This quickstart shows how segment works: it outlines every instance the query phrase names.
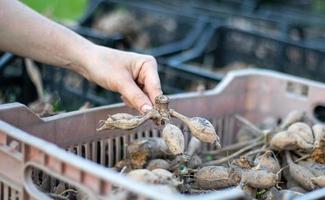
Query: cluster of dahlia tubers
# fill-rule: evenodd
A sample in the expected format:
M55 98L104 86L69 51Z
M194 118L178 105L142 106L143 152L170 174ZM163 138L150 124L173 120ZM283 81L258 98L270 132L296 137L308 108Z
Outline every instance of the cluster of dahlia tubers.
M174 155L179 155L184 153L185 145L185 141L184 136L181 130L176 126L171 123L171 117L177 118L188 126L193 136L203 142L212 143L216 144L218 148L221 148L219 138L212 124L207 120L201 117L197 117L189 118L173 110L168 108L169 101L167 96L161 95L156 97L155 102L155 108L148 112L142 116L136 116L125 113L118 113L108 117L108 119L100 121L100 127L96 130L101 131L107 129L119 129L128 130L133 129L139 126L145 122L149 119L154 120L159 126L163 126L162 132L162 136L167 146L169 151Z
M237 187L244 191L248 198L273 200L297 197L305 193L325 186L325 127L312 121L302 111L291 111L281 122L274 118L267 118L261 124L255 125L237 114L235 118L242 124L236 135L236 143L221 148L219 139L213 126L208 120L198 117L189 118L173 110L168 108L168 98L162 95L156 98L156 105L153 110L141 116L135 116L123 113L119 113L108 117L108 119L100 122L100 127L96 130L101 131L107 129L133 129L143 124L146 120L151 119L162 128L161 134L162 138L156 137L139 139L131 142L127 147L127 158L116 163L114 169L135 180L155 185L165 191L173 192L177 191L186 194L199 194L231 187ZM184 136L181 130L171 123L171 117L175 117L187 125L192 135L186 150ZM205 150L201 148L203 142L214 144L214 150ZM124 194L119 191L119 195Z

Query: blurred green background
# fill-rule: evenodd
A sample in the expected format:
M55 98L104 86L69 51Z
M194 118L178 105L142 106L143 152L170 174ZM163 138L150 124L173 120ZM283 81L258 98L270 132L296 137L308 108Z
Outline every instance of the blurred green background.
M88 0L23 0L21 1L34 9L39 12L55 20L63 22L70 21L74 21L80 17L84 12L86 8Z
M22 0L22 3L23 2L39 12L49 17L58 21L73 21L79 18L85 10L87 5L88 0ZM325 0L312 0L311 10L324 14L325 12ZM270 4L276 3L280 5L286 1L280 0L259 0L263 3L272 3Z
M324 14L325 12L325 1L323 0L315 0L313 4L313 9L318 12L322 14Z

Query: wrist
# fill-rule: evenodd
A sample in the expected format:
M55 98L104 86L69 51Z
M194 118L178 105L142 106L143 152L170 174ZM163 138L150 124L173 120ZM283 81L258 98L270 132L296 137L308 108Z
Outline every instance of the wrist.
M73 70L89 79L89 68L91 67L91 63L94 61L97 49L98 49L97 45L87 40L83 42L79 42L75 47L70 50L72 53L72 59L71 63L67 68L73 69Z
M102 61L108 62L105 64L108 64L120 59L116 54L116 52L117 50L102 46L91 43L93 44L88 47L89 48L84 49L83 55L80 63L80 70L83 71L88 72L92 70L95 66L94 65L98 64Z

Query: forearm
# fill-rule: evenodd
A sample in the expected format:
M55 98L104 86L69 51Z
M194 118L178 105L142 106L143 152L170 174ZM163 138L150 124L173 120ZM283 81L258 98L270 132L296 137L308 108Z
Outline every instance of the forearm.
M31 58L38 61L75 70L90 80L107 89L121 93L127 104L144 113L152 108L155 97L162 93L157 69L157 64L154 58L150 56L116 50L95 45L72 31L42 16L15 0L0 0L0 50L9 51L22 56Z
M0 0L0 49L6 51L12 52L16 54L34 59L38 61L53 65L60 66L76 70L82 73L84 60L90 50L94 45L90 42L67 28L52 21L42 16L24 5L18 1L14 0Z

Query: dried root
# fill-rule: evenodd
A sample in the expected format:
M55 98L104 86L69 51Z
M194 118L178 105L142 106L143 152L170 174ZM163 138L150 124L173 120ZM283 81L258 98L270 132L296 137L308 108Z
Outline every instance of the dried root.
M265 189L270 188L276 185L278 181L278 176L275 174L271 172L264 170L255 170L251 169L253 170L244 170L241 175L241 181L246 184L254 188L261 189Z
M159 177L156 174L149 170L145 169L135 169L137 170L133 170L128 173L127 176L135 180L142 182L154 184L158 184L160 181Z
M145 122L147 120L157 115L157 114L154 109L150 112L149 112L143 116L135 116L130 114L124 113L118 113L110 116L105 120L101 120L99 123L99 128L97 128L97 131L102 131L108 129L119 129L128 130L133 129L139 126Z
M314 137L311 128L306 124L298 122L291 125L287 130L276 133L272 138L270 142L270 145L272 149L277 150L296 150L301 149L307 151L311 151L314 147Z
M127 152L132 168L137 169L137 168L141 168L146 164L148 160L156 158L162 158L172 154L169 151L168 147L164 140L161 138L148 138L146 139L138 140L131 143L127 148Z
M296 122L298 122L302 121L305 116L305 112L297 110L293 110L295 111L291 111L283 120L282 123L281 123L279 128L282 130L286 129L287 128L292 124Z
M175 155L184 154L185 142L184 136L181 130L176 126L169 123L167 123L164 128L162 132L162 136L166 143L171 153Z
M263 154L255 159L254 164L257 166L254 168L259 169L261 169L266 170L275 174L276 174L280 171L281 167L278 160L277 159L274 155L275 155L272 151L268 150Z
M309 191L313 190L315 187L315 186L311 180L311 179L315 177L314 175L309 169L294 163L292 160L290 153L287 151L285 152L286 156L287 162L289 165L289 170L290 174L294 180L298 183L305 189Z
M166 169L168 170L170 166L169 162L165 161L167 160L161 159L154 159L152 160L148 163L148 164L146 168L149 170L160 169Z
M311 178L312 183L320 187L325 187L325 175L321 176L319 176L317 177Z
M208 166L200 169L196 174L196 179L198 187L202 189L217 189L224 188L236 185L240 182L240 177L238 173L234 170L221 166Z
M200 141L210 143L216 143L218 149L222 148L221 147L220 144L220 140L212 124L206 119L199 117L197 117L189 118L173 110L170 110L171 115L179 119L186 124L189 128L193 136L199 139Z

